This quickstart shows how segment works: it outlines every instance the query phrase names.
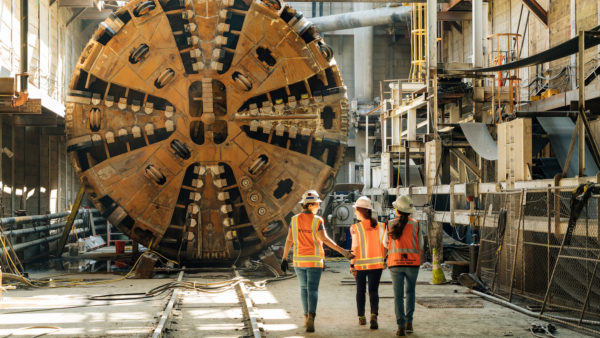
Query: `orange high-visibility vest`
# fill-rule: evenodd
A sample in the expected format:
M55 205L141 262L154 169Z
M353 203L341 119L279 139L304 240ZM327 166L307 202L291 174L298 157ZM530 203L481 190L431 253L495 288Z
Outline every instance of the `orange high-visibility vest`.
M317 238L317 232L320 225L324 224L323 219L322 218L311 213L300 213L300 214L293 216L291 220L291 229L293 236L294 245L293 254L293 263L294 267L317 267L322 268L324 265L323 261L324 257L323 242Z
M357 243L358 245L353 244L353 248L356 259L354 261L354 268L357 270L384 269L384 254L383 239L385 226L380 221L374 229L368 221L365 226L364 221L359 222L361 223L353 224L351 228L352 240L353 243Z
M421 250L419 240L419 225L417 221L411 218L409 218L400 238L395 240L391 238L391 230L392 232L391 225L388 230L388 255L387 262L388 266L420 266L420 252Z

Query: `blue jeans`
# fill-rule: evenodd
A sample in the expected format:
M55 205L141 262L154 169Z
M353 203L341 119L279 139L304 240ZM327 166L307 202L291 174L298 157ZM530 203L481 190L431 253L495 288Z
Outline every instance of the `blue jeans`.
M412 322L415 305L415 291L416 283L419 271L419 267L402 267L399 266L395 267L390 267L390 271L392 279L395 302L395 312L398 326L403 327L406 322ZM406 278L406 314L404 308L404 282Z
M318 288L322 272L322 268L310 267L294 267L295 271L299 281L300 287L300 293L303 310L306 316L309 312L316 314L316 311L318 299Z

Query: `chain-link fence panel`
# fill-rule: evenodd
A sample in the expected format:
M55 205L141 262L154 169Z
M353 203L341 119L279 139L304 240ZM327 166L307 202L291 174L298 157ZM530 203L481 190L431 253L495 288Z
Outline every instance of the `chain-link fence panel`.
M517 298L528 303L530 309L561 318L576 325L580 325L600 333L600 241L599 222L600 186L598 196L590 193L584 198L582 191L573 192L569 189L556 190L550 188L546 191L541 190L492 193L482 196L485 213L482 217L480 246L477 271L480 278L494 295L512 301Z

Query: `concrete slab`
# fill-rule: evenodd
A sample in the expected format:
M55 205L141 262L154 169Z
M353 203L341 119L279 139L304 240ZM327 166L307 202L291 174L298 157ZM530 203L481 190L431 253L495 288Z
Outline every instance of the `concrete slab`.
M252 296L260 313L264 318L264 326L268 337L388 337L395 335L396 327L392 284L380 284L379 330L370 330L368 326L359 326L356 312L355 297L355 285L342 285L341 281L351 277L348 262L327 263L328 269L323 273L319 291L319 301L315 323L316 333L305 333L303 326L303 315L299 295L299 286L296 278L269 284L266 291L253 291ZM420 270L417 287L417 297L435 297L482 300L483 308L434 308L428 309L418 304L415 308L414 323L415 332L409 335L413 337L502 337L508 334L518 337L532 336L528 329L531 323L547 323L475 297L463 287L454 285L429 285L432 271ZM570 337L587 337L585 335L560 326L555 336ZM391 280L388 273L384 273L384 280ZM366 310L369 311L368 298Z
M157 319L168 300L169 292L154 298L112 301L90 301L87 296L107 294L145 292L155 287L174 280L174 276L164 279L134 280L130 279L92 286L76 286L65 288L22 289L5 292L0 300L0 336L32 336L44 334L63 337L103 337L108 336L147 337L153 329ZM321 281L315 333L305 333L303 326L303 316L299 295L298 280L294 278L267 284L267 288L251 290L251 296L262 321L267 337L389 337L394 335L396 329L393 293L389 271L384 272L380 293L379 330L371 330L366 326L359 326L356 313L355 296L355 286L341 283L352 280L347 262L328 262ZM464 300L480 300L483 308L425 308L417 303L415 312L413 337L501 337L509 334L516 337L530 336L528 329L532 323L546 323L539 320L475 297L462 287L454 285L430 285L432 271L420 270L417 286L417 297L446 299L450 302ZM179 325L167 336L178 337L238 337L242 331L241 314L235 308L235 296L232 292L213 295L207 302L205 295L201 298L186 290L183 294L184 299L175 316L176 320L191 318L193 325ZM117 274L65 274L54 278L117 279ZM557 325L556 337L587 337L585 335ZM43 274L33 274L32 278L48 277Z

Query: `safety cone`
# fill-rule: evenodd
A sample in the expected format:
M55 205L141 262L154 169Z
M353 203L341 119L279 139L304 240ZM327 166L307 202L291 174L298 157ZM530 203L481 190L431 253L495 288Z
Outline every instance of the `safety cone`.
M440 265L437 257L437 253L435 248L433 248L432 269L432 284L442 284L446 282L445 276L443 271Z

